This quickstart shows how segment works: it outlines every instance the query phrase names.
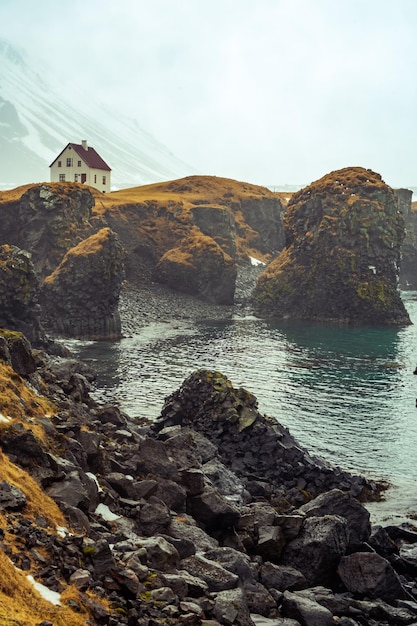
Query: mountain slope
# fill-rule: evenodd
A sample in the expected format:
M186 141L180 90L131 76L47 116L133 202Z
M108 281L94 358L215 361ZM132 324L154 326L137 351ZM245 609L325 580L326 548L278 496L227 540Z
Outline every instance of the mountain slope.
M49 180L49 165L70 140L79 144L83 138L93 145L112 169L112 186L117 187L140 185L175 178L194 173L193 168L176 158L168 149L140 127L136 121L125 117L117 111L107 109L103 104L94 103L90 95L77 103L67 102L56 93L27 61L21 52L12 47L7 41L0 38L0 187L7 188L22 184Z

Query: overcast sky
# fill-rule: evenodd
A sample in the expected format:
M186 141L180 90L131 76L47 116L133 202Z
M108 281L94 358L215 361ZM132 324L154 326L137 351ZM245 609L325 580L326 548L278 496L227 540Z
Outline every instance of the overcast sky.
M80 108L89 97L137 119L141 126L199 172L265 185L296 184L305 185L337 168L358 165L376 170L391 186L417 186L417 169L415 158L417 143L417 0L69 0L0 0L0 36L24 48L31 59L46 59L51 68L44 70L60 93L80 94Z

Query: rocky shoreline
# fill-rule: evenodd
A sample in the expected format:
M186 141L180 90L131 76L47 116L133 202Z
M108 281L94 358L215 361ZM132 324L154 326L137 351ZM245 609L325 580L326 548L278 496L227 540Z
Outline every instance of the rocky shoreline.
M369 513L361 501L379 497L379 485L326 464L303 449L286 429L258 412L256 397L248 390L237 388L220 372L200 370L191 375L166 401L156 424L139 423L112 406L102 406L93 401L89 392L94 375L83 364L31 351L29 344L13 335L2 339L2 358L21 378L54 401L57 409L51 417L39 419L44 435L34 428L34 421L22 419L0 430L2 453L36 479L46 495L56 501L67 519L67 529L58 532L42 518L28 516L25 490L4 479L0 484L0 511L6 519L0 548L18 567L33 574L37 581L62 598L67 585L77 589L78 596L69 603L76 616L87 610L88 617L81 623L138 626L180 625L187 626L343 626L417 624L417 533L412 525L371 527ZM62 623L53 618L32 623L48 626ZM19 536L19 550L12 542Z

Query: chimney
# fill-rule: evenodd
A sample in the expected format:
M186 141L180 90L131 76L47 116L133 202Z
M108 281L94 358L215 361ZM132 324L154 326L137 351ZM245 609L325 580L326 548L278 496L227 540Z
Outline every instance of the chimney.
M82 140L82 147L86 152L88 149L87 140Z

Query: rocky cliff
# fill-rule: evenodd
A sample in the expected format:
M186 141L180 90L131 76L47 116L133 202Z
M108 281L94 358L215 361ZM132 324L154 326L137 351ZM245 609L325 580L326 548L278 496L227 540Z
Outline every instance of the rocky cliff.
M409 319L397 288L401 245L404 238L404 220L393 191L382 180L379 174L357 167L334 171L292 196L285 215L286 247L259 277L254 299L256 310L262 315L286 318L341 321L345 322L381 324L409 324Z
M399 202L399 206L403 213L405 220L406 233L401 250L400 285L401 289L417 289L417 204L412 202L412 191L405 189L394 190Z
M22 332L35 344L43 343L45 339L45 333L41 323L41 311L39 301L39 283L29 253L16 247L5 244L0 247L0 328L7 328L11 330Z
M197 236L209 238L219 246L224 256L223 264L227 265L230 258L234 264L248 264L251 256L267 262L284 245L283 219L284 205L278 195L265 188L222 178L203 176L192 176L182 179L108 194L97 201L95 211L119 236L126 250L126 277L134 284L140 283L145 273L152 274L156 268L155 278L166 282L166 272L161 272L161 264L166 267L167 259L178 259L178 250ZM217 259L217 255L208 257L205 268L198 259L199 250L198 246L188 245L187 258L191 258L194 249L197 254L188 267L187 281L180 279L177 284L172 277L169 281L170 285L179 290L192 291L196 295L205 297L199 286L207 282L207 275L211 272L213 281L217 268L217 260L211 268L210 259ZM230 295L234 292L236 271L227 273L229 284L226 290ZM225 301L223 288L218 290L220 300L216 300L216 290L210 289L210 298L220 303L230 300L229 296ZM202 270L206 275L199 275Z

